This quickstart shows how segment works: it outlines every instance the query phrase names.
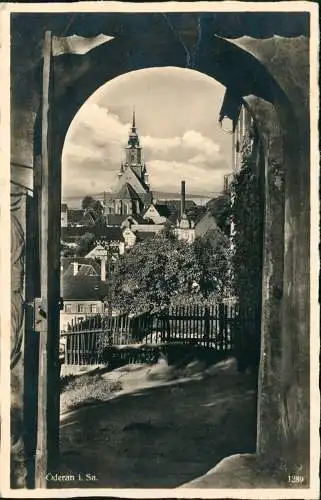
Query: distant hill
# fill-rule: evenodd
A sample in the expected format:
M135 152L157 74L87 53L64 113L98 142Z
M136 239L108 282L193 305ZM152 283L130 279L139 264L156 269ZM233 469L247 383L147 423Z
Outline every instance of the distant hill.
M214 194L219 197L220 193L213 193L210 195L194 194L186 193L186 199L194 201L197 205L204 205L212 199ZM173 193L158 191L153 191L154 196L157 201L175 200L179 200L181 196L179 192L173 192ZM69 208L81 208L81 203L85 195L83 196L69 196L63 197L63 203L67 204ZM104 192L93 194L89 194L94 198L99 200L103 200Z

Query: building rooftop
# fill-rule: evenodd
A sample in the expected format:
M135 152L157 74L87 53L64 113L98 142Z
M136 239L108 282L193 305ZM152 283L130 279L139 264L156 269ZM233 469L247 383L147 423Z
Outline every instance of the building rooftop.
M64 301L71 300L97 301L102 300L106 295L107 291L107 287L106 282L101 281L100 276L83 276L79 274L75 276L64 275L62 278L61 288Z
M137 241L142 241L147 239L151 239L154 238L156 233L149 231L137 231L134 233L137 239Z
M78 258L62 258L61 263L63 269L61 273L61 293L64 300L90 300L94 301L101 300L106 294L106 282L101 281L100 276L100 264L93 259L83 258L76 257ZM78 270L76 275L74 275L74 263L78 263Z
M128 217L128 215L122 214L106 214L105 217L106 223L108 227L111 226L121 226L122 222Z
M100 274L100 267L98 263L93 259L88 258L84 257L62 257L61 259L62 275L66 272L71 270L73 266L71 264L75 263L74 262L78 263L79 269L78 273L79 272L82 266L93 266L97 273Z
M61 227L61 239L66 242L75 240L81 236L87 233L93 234L96 240L113 241L123 241L122 230L119 226L83 226L75 227L71 226L69 227Z

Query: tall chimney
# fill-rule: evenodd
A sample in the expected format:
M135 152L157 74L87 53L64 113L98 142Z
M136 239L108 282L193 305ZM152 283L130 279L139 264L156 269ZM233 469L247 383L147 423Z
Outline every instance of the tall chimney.
M181 217L183 217L185 213L185 180L181 181Z
M101 262L101 281L106 281L106 258L104 257L102 257Z
M73 275L76 276L78 272L78 262L73 262Z

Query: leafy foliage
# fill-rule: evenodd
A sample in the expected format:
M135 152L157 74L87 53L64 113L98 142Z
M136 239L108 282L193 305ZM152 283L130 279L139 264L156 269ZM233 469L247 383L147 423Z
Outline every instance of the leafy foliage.
M173 295L191 291L194 282L199 282L201 275L200 267L195 258L194 248L173 238L168 238L164 235L160 234L151 239L137 243L132 249L121 257L116 264L113 273L113 296L116 304L123 310L135 313L143 311L157 309L167 305Z
M90 252L94 245L95 240L95 236L91 233L87 232L81 236L76 240L77 246L75 252L77 256L83 256Z
M242 152L242 164L240 172L236 174L232 183L232 194L233 198L232 213L232 219L234 223L234 240L235 250L232 258L234 271L234 285L236 294L244 306L249 307L255 307L258 303L261 292L262 241L263 236L262 225L261 195L253 156L247 143L245 143Z
M230 227L231 205L231 198L230 194L223 194L215 198L214 198L207 203L207 207L211 213L214 217L218 226L223 232L228 237L230 233Z
M187 303L202 298L213 296L217 297L226 294L229 264L228 240L219 229L208 233L204 238L200 238L194 245L189 245L183 241L179 241L172 235L165 232L155 236L154 238L137 243L132 249L119 258L115 266L112 277L113 299L116 307L128 312L138 313L148 310L156 310L166 306L170 303L179 303L179 298Z
M82 207L85 212L86 213L92 215L93 220L95 225L103 225L104 223L103 212L103 206L99 200L95 200L92 196L85 196L83 200L82 201Z
M231 264L230 245L229 239L219 228L208 231L204 236L197 239L194 244L196 256L202 271L200 283L200 287L203 292L203 295L208 296L212 294L216 297L227 297L230 293L230 268Z

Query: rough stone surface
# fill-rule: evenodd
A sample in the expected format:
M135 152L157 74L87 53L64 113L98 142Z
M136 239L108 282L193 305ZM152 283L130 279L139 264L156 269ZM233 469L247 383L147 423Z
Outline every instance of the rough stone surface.
M219 488L248 489L279 488L288 486L283 477L283 482L278 473L274 470L272 475L269 464L265 463L263 459L253 454L236 454L228 457L219 462L215 467L202 476L190 482L183 485L179 488L202 488L221 489Z

